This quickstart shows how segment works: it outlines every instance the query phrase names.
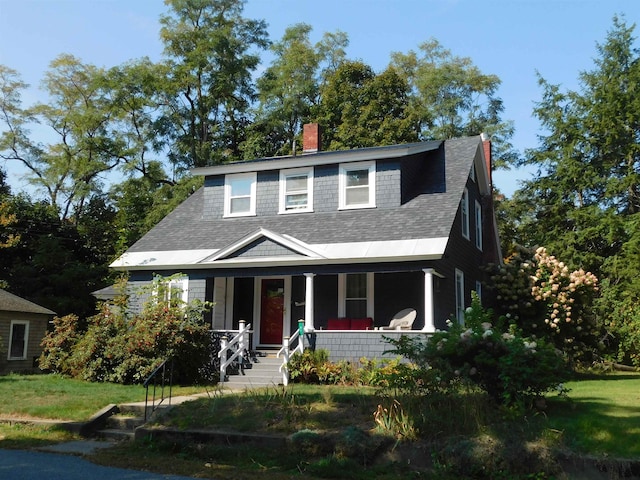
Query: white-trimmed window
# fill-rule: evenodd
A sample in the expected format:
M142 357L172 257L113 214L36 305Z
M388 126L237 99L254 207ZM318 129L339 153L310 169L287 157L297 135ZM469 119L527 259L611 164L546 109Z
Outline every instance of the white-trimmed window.
M464 238L468 239L470 238L469 229L470 222L469 221L469 202L468 189L465 187L461 201L460 209L461 213L462 229L462 234Z
M224 216L228 217L239 216L250 216L256 214L256 172L251 173L227 175L225 179L224 212Z
M455 269L455 304L456 310L455 314L456 318L460 324L464 324L465 302L465 289L464 274L461 270Z
M342 164L339 168L339 209L345 209L366 208L375 207L375 162L357 162L359 163Z
M341 317L354 318L362 318L373 317L373 313L374 305L373 301L374 283L374 273L354 273L352 274L340 274L338 278L339 300L339 305L338 314Z
M300 169L280 170L280 192L279 213L286 213L309 212L313 211L313 168L304 168Z
M23 360L27 358L27 351L29 328L29 321L12 320L10 326L8 360Z
M157 301L166 301L170 307L174 307L188 304L188 276L181 276L183 277L169 278L156 277L156 287L154 291Z
M476 281L476 286L475 290L479 300L480 300L480 303L482 303L482 282L480 281Z
M477 201L475 201L475 244L478 249L481 250L483 249L483 230L482 215L482 211L481 204Z

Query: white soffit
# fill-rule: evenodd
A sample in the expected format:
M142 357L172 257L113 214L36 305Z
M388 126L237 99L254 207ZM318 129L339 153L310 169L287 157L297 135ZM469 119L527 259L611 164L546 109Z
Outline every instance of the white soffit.
M216 249L198 249L194 250L182 250L139 252L128 252L123 254L109 266L115 268L142 267L146 266L153 267L162 267L172 265L187 265L196 263L216 252Z
M449 238L445 237L440 238L418 239L387 241L357 242L319 245L315 245L316 249L323 252L327 258L340 259L366 259L406 257L427 256L437 256L443 254Z

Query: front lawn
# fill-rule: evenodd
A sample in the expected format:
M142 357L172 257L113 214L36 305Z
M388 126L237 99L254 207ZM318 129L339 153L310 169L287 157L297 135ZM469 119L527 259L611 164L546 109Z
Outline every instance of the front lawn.
M281 451L253 445L232 446L166 443L155 441L122 444L96 454L93 460L110 465L221 479L347 478L351 479L388 478L418 478L449 479L479 478L477 472L499 472L513 468L511 478L556 478L558 465L553 458L558 448L596 456L613 466L616 457L640 461L640 374L613 374L586 377L567 383L569 400L549 395L546 410L515 416L497 408L487 408L489 400L484 393L468 392L449 398L430 396L413 405L410 398L400 399L396 420L421 429L419 442L402 441L384 455L376 449L382 445L393 446L396 439L382 441L374 414L381 404L389 409L394 399L380 396L377 390L351 387L297 385L238 393L213 393L208 397L177 406L159 423L180 428L202 428L288 434L298 432L304 448L297 452L289 447ZM144 400L143 387L88 383L50 375L12 376L0 377L0 416L17 415L48 418L85 419L107 404ZM0 425L0 447L26 447L69 439L47 429ZM421 417L417 421L398 416L417 407ZM335 442L327 451L327 438ZM391 415L377 419L383 422L391 419ZM401 452L413 454L403 458ZM179 389L173 394L186 393Z
M586 377L578 381L567 382L566 386L570 389L568 402L558 399L550 401L548 414L548 427L562 433L563 442L573 450L589 454L628 458L640 459L640 374L625 373Z
M57 375L12 375L0 376L0 417L13 417L55 419L78 421L87 420L95 413L109 404L115 404L145 401L145 389L140 385L123 385L107 383L93 383L80 380L67 378ZM173 395L182 395L204 390L196 388L174 387Z

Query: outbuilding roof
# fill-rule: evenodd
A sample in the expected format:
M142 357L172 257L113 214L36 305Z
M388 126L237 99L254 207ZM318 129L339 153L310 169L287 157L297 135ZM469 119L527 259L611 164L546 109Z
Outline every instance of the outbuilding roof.
M0 310L2 311L26 313L33 313L55 315L55 312L4 290L0 288Z

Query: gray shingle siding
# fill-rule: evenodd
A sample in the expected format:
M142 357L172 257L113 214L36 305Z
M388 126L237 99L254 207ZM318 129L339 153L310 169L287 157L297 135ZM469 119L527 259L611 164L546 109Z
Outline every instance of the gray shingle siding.
M260 216L277 215L279 207L279 171L268 171L266 172L259 172L257 176L256 201L256 215Z
M314 170L314 212L320 213L335 212L338 208L338 165L328 165L324 166L317 166Z
M228 258L247 257L267 257L300 255L295 252L277 243L265 238L262 238L253 242L241 249L228 256Z
M346 333L340 332L322 331L316 333L315 339L316 343L316 349L325 349L329 351L329 360L334 362L341 361L357 362L363 357L369 359L395 359L399 356L389 353L383 353L390 349L391 345L383 339L383 335L387 337L397 339L404 335L427 340L429 335L419 332L396 332L390 331L382 333L374 331L366 332L352 332Z
M188 284L188 301L198 300L203 301L207 300L206 297L206 279L189 279Z
M396 208L400 206L401 193L400 182L401 175L400 168L400 162L396 161L378 161L376 167L376 208L384 209L387 208Z
M205 186L197 191L130 248L130 252L141 251L206 249L218 249L227 247L245 236L263 228L279 234L286 234L310 244L399 240L448 237L458 210L460 198L474 158L482 145L477 137L439 142L435 149L397 159L377 160L377 208L338 211L338 163L314 166L314 212L283 215L277 214L279 170L261 171L257 179L262 182L258 189L259 201L259 212L270 210L273 214L231 218L222 218L224 195L224 175L209 176L205 180ZM400 183L409 191L400 198Z

